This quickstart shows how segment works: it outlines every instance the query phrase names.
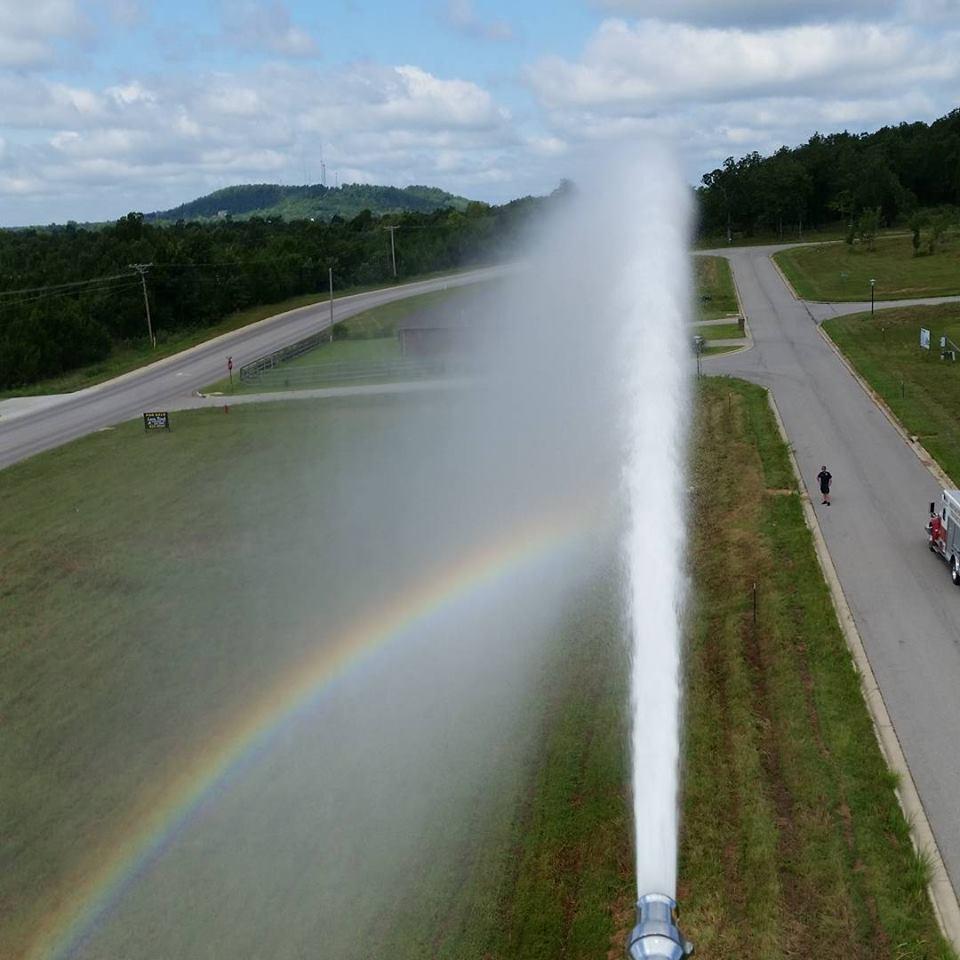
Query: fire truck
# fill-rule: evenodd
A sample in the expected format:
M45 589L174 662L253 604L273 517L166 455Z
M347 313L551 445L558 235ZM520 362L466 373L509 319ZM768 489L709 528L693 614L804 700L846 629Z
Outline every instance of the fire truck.
M951 578L954 584L960 586L960 490L943 490L939 512L934 502L930 502L930 514L926 527L927 536L930 550L941 556L949 565Z

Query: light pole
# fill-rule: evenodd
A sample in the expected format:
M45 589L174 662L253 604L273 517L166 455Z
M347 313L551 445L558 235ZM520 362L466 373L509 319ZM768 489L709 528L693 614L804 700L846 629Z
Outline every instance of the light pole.
M330 340L332 341L334 337L334 333L333 329L334 325L334 300L333 277L333 271L331 266L328 273L329 281L329 330Z
M876 280L871 278L869 281L871 288L871 320L874 316L875 294L875 286Z
M392 225L385 228L390 231L391 245L392 269L394 278L397 278L397 272L395 250L395 241L394 236L395 232L398 227L396 225Z
M156 340L153 333L150 312L149 301L147 292L146 277L147 270L152 266L152 262L145 264L129 264L128 267L136 271L140 276L142 282L149 339L151 344L152 348L156 349Z

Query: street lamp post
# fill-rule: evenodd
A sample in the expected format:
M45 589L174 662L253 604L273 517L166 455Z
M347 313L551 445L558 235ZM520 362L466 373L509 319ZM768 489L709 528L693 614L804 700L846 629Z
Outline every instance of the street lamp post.
M875 286L876 280L871 278L869 281L871 288L871 320L874 316L875 294Z

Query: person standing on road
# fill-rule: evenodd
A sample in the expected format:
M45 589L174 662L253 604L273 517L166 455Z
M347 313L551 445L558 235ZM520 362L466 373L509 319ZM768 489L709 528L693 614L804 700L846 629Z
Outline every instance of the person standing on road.
M827 471L826 465L822 465L820 473L817 476L822 496L822 503L829 506L831 502L830 497L830 489L832 478L831 473Z

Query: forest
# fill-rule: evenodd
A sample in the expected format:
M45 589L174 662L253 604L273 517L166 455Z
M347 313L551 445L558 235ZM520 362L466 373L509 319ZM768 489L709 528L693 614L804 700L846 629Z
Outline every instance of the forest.
M735 238L768 234L797 237L803 230L841 222L848 232L870 233L883 226L909 225L916 235L930 221L937 228L955 220L960 200L960 108L930 124L915 122L885 127L872 133L816 134L796 148L783 147L767 158L754 151L738 159L729 156L721 167L704 175L698 191L701 236Z
M510 257L524 229L551 198L523 198L497 207L472 202L462 211L446 207L429 213L412 212L377 218L368 209L348 220L335 215L329 222L254 218L237 221L150 223L139 213L132 213L109 225L90 229L73 225L0 231L0 389L17 388L104 359L117 344L146 338L145 307L140 277L131 264L149 264L146 274L153 330L160 340L174 331L209 326L236 310L328 289L328 270L333 269L335 290L393 280L389 226L395 226L397 279Z

